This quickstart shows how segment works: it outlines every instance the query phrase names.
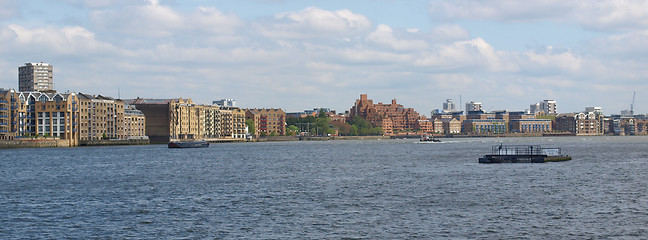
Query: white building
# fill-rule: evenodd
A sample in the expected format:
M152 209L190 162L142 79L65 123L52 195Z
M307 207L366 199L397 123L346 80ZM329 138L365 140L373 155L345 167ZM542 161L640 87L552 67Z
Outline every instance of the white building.
M540 112L544 112L546 114L557 114L557 102L554 100L545 100L542 102L540 102L533 104L530 105L530 112L531 114L535 114Z
M223 107L236 107L236 101L233 99L220 99L222 100L214 101L213 100L213 104Z
M477 111L482 111L482 103L480 102L476 102L472 101L468 103L466 103L466 112Z

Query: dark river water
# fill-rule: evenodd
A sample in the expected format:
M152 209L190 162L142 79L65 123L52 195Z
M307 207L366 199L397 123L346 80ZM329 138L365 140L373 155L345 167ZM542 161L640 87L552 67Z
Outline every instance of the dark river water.
M510 138L442 139L443 143L420 143L416 140L390 140L216 144L204 149L169 149L163 145L0 150L0 239L276 239L563 239L612 238L631 239L648 237L648 137L561 137L557 138ZM562 152L572 156L573 160L567 162L536 164L477 164L479 158L501 142L508 144L540 144L546 147L562 147Z

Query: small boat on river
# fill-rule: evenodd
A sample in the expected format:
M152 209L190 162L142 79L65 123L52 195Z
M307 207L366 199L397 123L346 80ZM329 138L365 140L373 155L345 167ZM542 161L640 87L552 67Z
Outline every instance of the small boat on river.
M209 146L209 143L206 141L170 141L168 144L168 148L205 148Z
M422 135L420 141L421 142L441 142L440 140L434 137L430 137L427 135Z
M479 159L479 163L534 163L555 162L571 160L571 157L567 155L563 155L560 148L544 148L538 145L502 145L492 146L492 152Z

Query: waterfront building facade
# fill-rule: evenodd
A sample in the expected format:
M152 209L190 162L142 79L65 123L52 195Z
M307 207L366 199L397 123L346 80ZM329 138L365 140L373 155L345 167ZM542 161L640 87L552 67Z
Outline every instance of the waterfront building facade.
M514 132L525 133L544 133L553 131L552 126L552 121L549 119L514 119L509 121L509 127L510 131Z
M36 91L41 92L54 91L53 80L53 66L47 63L40 63L25 63L25 65L18 68L19 90L21 92L32 92Z
M232 128L233 128L231 137L239 139L243 139L247 137L248 133L248 127L246 123L245 110L237 108L229 110L232 112Z
M426 133L435 133L434 126L434 121L431 121L423 116L418 120L418 128L421 132Z
M431 119L432 123L433 123L433 127L434 133L441 134L443 134L445 132L443 126L443 122L442 120L437 118L438 119Z
M285 134L285 112L281 109L267 109L247 109L245 114L246 118L253 120L255 129L255 133L256 137L265 136L273 136L271 135L284 136Z
M198 134L198 127L199 122L197 112L191 99L184 99L180 98L172 99L143 99L140 98L129 101L129 104L135 105L145 116L146 120L145 126L146 134L152 143L167 143L172 140L179 139L184 139L195 138Z
M77 146L79 137L78 119L79 117L79 102L76 94L72 93L61 94L57 93L27 92L21 92L18 96L21 105L24 110L19 112L18 130L21 136L42 136L68 140L67 141L68 146Z
M221 138L223 133L222 114L218 106L200 105L196 107L198 107L199 115L199 122L202 123L198 125L202 126L201 134L202 133L202 138L213 139Z
M19 93L12 89L0 89L0 140L10 140L22 134L19 131L18 124L21 119L19 118L21 111L22 106L19 101Z
M456 118L444 118L440 119L442 123L443 133L448 134L460 134L462 130L462 121L461 121Z
M375 127L382 127L384 135L391 135L398 131L403 131L409 129L417 129L419 117L419 115L413 108L406 108L400 104L397 104L396 99L392 100L391 104L384 104L380 102L374 105L373 100L368 99L366 94L361 94L360 99L357 99L354 105L349 112L349 119L353 119L356 115L370 122Z
M126 139L148 139L145 129L146 123L146 118L144 114L133 105L128 104L124 106L124 132Z
M221 133L222 137L231 138L232 138L234 133L234 129L233 125L234 121L233 111L231 110L225 110L227 109L219 111L221 112L221 119L222 125L221 129L222 129Z
M500 119L468 119L462 122L462 132L472 134L500 134L508 132L508 125L504 120Z
M123 101L99 95L93 95L81 93L78 93L78 96L80 104L80 117L79 121L80 129L80 141L88 141L110 139L126 139L125 126L124 105L125 105Z
M599 135L603 134L603 115L598 115L593 112L582 112L578 113L559 114L556 116L555 125L557 131L568 132L574 133L576 135Z
M68 93L64 94L58 93L28 92L17 92L11 89L7 90L2 89L0 92L0 139L9 140L24 137L36 137L41 136L67 140L67 146L78 146L78 128L79 106L77 95L73 93Z

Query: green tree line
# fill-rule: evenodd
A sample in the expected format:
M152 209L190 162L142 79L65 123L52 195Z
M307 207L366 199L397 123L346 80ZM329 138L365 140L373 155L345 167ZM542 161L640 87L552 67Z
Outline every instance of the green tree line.
M378 127L373 127L371 123L360 117L356 116L347 123L343 123L335 121L331 121L324 112L321 112L317 117L311 116L295 118L286 118L287 130L287 135L294 135L303 132L308 132L314 135L319 135L334 134L335 132L332 128L337 128L340 135L347 136L359 136L378 135L382 135L382 128Z

